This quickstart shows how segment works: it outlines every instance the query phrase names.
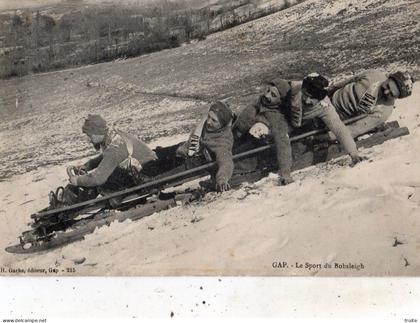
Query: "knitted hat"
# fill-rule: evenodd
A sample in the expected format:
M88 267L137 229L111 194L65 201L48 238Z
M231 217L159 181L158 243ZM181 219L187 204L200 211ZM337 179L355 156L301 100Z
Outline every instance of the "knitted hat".
M83 133L85 133L89 135L95 134L93 135L104 135L107 133L108 129L106 122L100 115L93 114L89 114L84 123L82 127L82 128Z
M288 93L291 88L290 83L283 79L277 78L268 82L268 85L275 86L278 90L281 98L282 98L286 97Z
M303 89L305 89L308 94L312 97L316 99L320 100L324 99L328 92L327 90L329 83L329 82L326 78L321 75L317 73L313 73L308 75L303 79L302 88Z
M217 116L218 118L222 128L226 126L232 119L233 118L233 114L230 108L225 104L219 101L213 103L210 108L209 111L213 111Z
M413 80L409 73L405 72L398 71L388 76L390 79L394 80L399 90L400 94L398 98L404 98L410 96L412 92L413 86Z

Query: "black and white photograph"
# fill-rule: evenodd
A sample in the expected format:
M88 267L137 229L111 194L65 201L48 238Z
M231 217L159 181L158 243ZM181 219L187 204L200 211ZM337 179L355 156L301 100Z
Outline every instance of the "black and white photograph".
M0 11L0 276L12 277L105 276L191 276L420 277L420 2L411 0L1 0Z

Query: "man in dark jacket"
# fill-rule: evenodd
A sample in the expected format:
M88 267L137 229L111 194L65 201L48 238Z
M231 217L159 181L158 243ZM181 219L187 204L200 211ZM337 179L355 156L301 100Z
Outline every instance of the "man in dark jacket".
M291 176L292 158L292 152L289 137L289 130L290 110L287 104L287 100L291 94L291 87L289 82L279 79L270 81L265 88L264 93L260 96L255 104L246 108L239 115L234 126L234 132L236 136L240 137L248 132L255 137L263 137L269 133L273 138L276 149L276 153L279 170L279 182L282 186L294 182Z
M295 97L290 101L295 110L302 109L300 121L296 122L294 126L300 126L312 120L320 119L340 143L344 149L351 157L353 165L365 159L359 155L356 144L349 130L341 120L330 100L327 95L329 82L325 77L316 73L312 73L305 77L302 82L301 89Z
M234 166L232 158L233 137L232 132L232 123L233 113L227 105L221 102L214 102L206 115L191 134L188 141L177 149L177 156L190 157L200 153L209 161L215 160L217 164L217 170L212 175L212 182L216 190L222 192L230 189L229 181L232 177Z
M271 131L276 148L279 171L279 184L284 185L293 182L290 172L292 161L291 147L288 133L294 128L299 128L315 118L323 121L327 127L336 137L351 157L354 164L362 160L358 153L355 143L349 131L340 119L327 95L328 80L316 72L305 77L303 82L297 82L278 79L270 82L264 93L254 105L246 108L242 111L234 125L234 134L239 137L248 132L252 134L266 134Z

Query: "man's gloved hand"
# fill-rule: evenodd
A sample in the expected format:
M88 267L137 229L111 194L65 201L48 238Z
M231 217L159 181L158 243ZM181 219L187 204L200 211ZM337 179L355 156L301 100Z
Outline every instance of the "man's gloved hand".
M216 183L216 190L219 192L223 192L229 190L231 188L228 182L229 181L223 180L221 180Z
M85 165L82 165L78 166L68 166L66 170L69 177L72 176L78 175L82 175L87 173L87 169Z
M357 154L353 154L353 155L351 154L350 156L352 160L351 165L350 163L350 167L354 167L357 164L365 160L369 160L368 159L367 157L361 156Z
M249 133L254 137L258 139L262 138L268 135L269 133L270 132L268 127L264 123L258 122L257 122L250 128Z
M279 174L278 185L287 185L294 182L293 178L291 176L290 172L281 173L281 171Z
M86 165L75 166L75 171L76 175L82 175L87 174L88 170L86 166Z

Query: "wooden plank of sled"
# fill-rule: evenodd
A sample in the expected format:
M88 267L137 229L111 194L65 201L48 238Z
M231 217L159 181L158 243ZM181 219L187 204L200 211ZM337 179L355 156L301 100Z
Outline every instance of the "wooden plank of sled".
M292 169L297 170L316 164L328 161L330 160L347 154L343 149L339 143L333 143L328 146L328 148L317 150L319 151L309 151L301 155L295 162ZM404 127L400 128L390 128L382 132L373 134L369 137L365 139L356 142L358 148L369 148L383 143L386 141L404 136L409 134L408 128Z

